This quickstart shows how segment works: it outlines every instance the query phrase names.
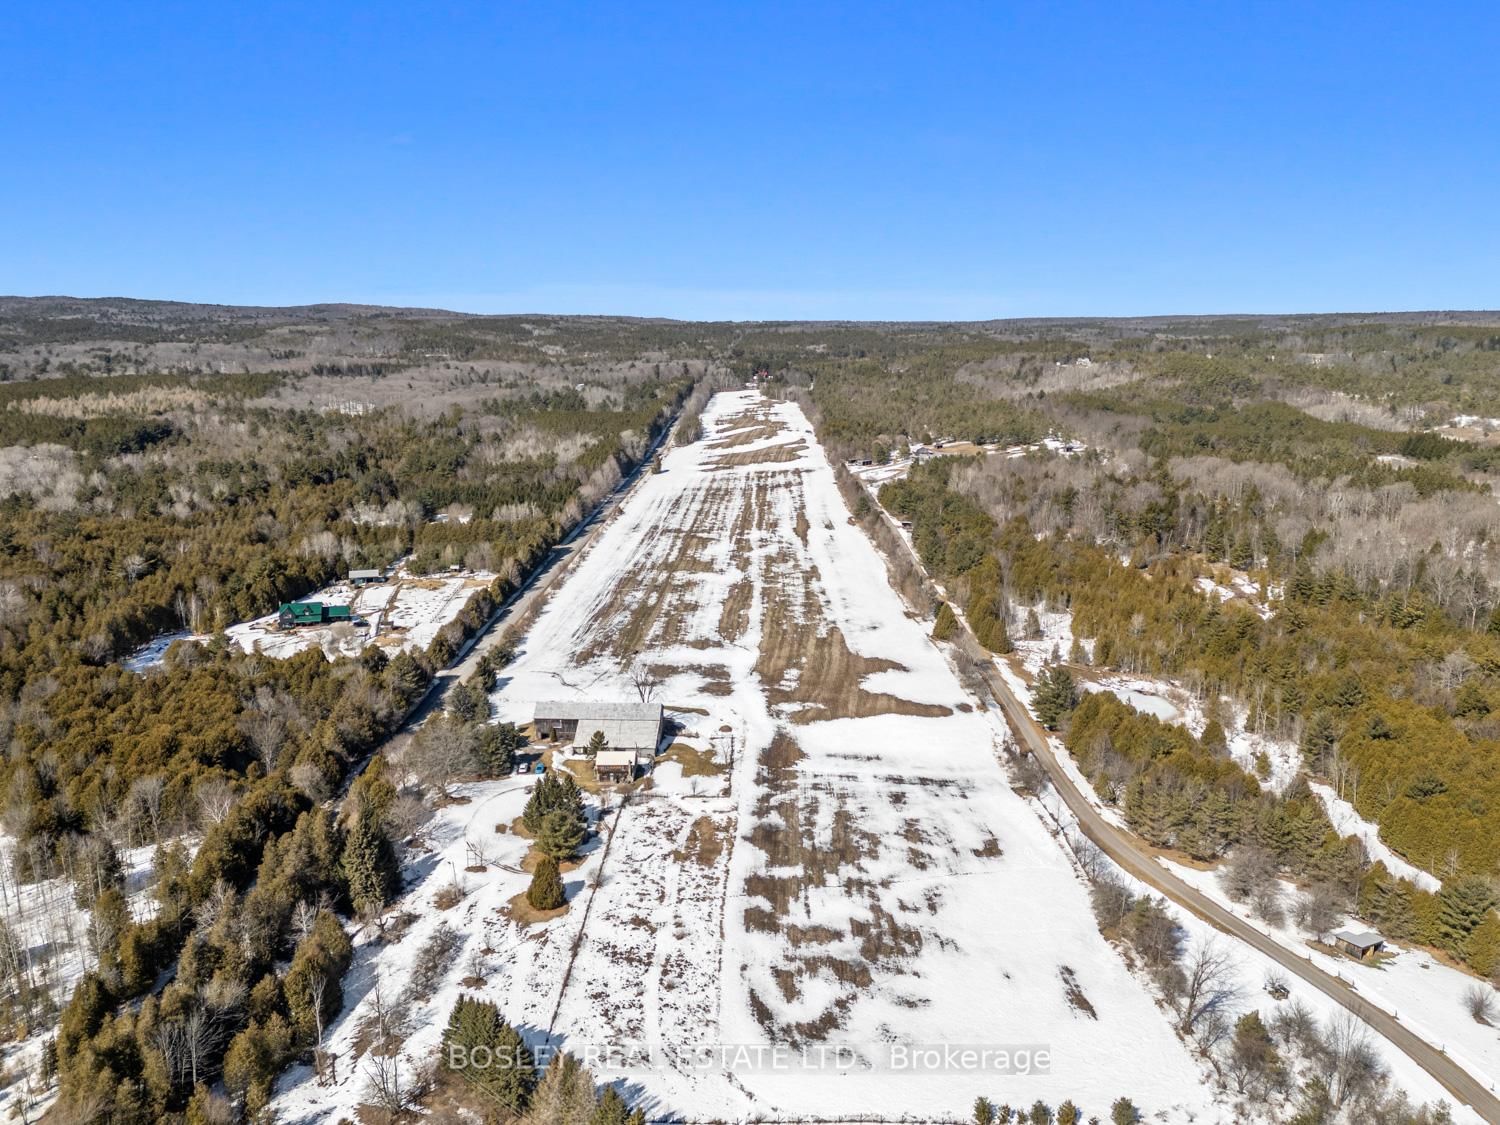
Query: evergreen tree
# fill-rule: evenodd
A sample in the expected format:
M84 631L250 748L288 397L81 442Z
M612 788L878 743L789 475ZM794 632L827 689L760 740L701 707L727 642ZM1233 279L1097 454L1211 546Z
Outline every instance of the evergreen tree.
M1437 918L1437 927L1440 944L1449 951L1462 955L1471 935L1496 905L1496 894L1486 880L1475 877L1447 880L1439 894L1440 905Z
M1082 1120L1081 1112L1070 1098L1060 1105L1057 1112L1057 1125L1081 1125Z
M555 1056L545 1071L529 1102L525 1125L591 1125L598 1102L592 1074L576 1057L565 1051Z
M976 1099L973 1112L974 1125L993 1125L995 1118L994 1105L986 1098L981 1096Z
M1224 558L1228 540L1225 524L1222 514L1215 510L1210 516L1204 535L1204 551L1210 560L1217 561Z
M1303 760L1310 768L1325 771L1329 759L1337 744L1337 734L1333 718L1328 711L1320 709L1314 712L1305 724L1301 744Z
M281 1015L275 1013L264 1023L252 1023L237 1034L230 1044L223 1061L223 1076L226 1089L254 1112L268 1101L272 1084L277 1074L290 1060L295 1051L293 1030Z
M1120 1097L1113 1103L1111 1111L1111 1119L1112 1125L1136 1125L1141 1119L1140 1112L1128 1097Z
M949 603L943 601L938 607L932 633L933 638L940 641L946 641L952 638L957 631L958 627L957 617Z
M582 796L574 778L569 774L550 773L543 776L535 786L524 810L522 819L524 827L535 836L540 830L542 822L548 813L559 809L568 810L580 824L586 825Z
M56 1078L58 1071L58 1056L57 1041L55 1036L50 1036L43 1040L38 1071L39 1078L43 1084L51 1084Z
M1056 730L1063 719L1078 705L1078 693L1074 680L1067 668L1060 665L1049 665L1041 670L1031 690L1033 708L1040 723L1049 730Z
M591 736L586 746L585 752L590 759L595 758L602 751L608 749L608 743L602 730L596 730Z
M56 1041L57 1056L61 1065L66 1068L76 1055L100 1029L115 1003L115 998L101 977L96 972L86 972L75 986L71 998L61 1013Z
M504 722L485 727L479 740L478 753L489 776L506 776L513 772L516 754L526 745L525 737L515 723Z
M1230 565L1238 570L1249 570L1255 564L1255 556L1249 536L1242 534L1235 539L1231 550Z
M282 984L292 1022L300 1042L315 1045L329 1022L343 1006L341 981L352 959L352 944L335 916L325 910L319 912L312 931L299 943Z
M1240 1093L1258 1093L1274 1081L1281 1069L1280 1056L1270 1034L1257 1011L1252 1010L1241 1016L1236 1023L1228 1057L1228 1070L1235 1080Z
M1465 950L1465 958L1474 971L1484 977L1493 978L1500 973L1500 915L1491 909L1469 935Z
M558 806L558 789L561 783L555 773L547 773L542 776L534 786L523 811L522 822L527 831L534 835L539 828L543 817L550 811Z
M546 856L558 862L570 860L575 856L586 835L585 826L571 809L559 808L550 812L543 818L536 834L536 847Z
M237 1120L235 1109L227 1099L215 1094L204 1083L199 1083L194 1089L185 1111L185 1125L220 1125Z
M558 909L565 904L564 891L557 860L545 855L538 861L526 894L528 903L536 910L547 911Z
M1205 750L1217 757L1225 757L1228 753L1228 740L1223 726L1217 718L1207 721L1199 741Z
M367 808L358 809L346 833L340 867L350 901L361 914L377 914L393 899L399 887L399 870L393 848Z
M1032 1125L1051 1125L1054 1119L1053 1111L1046 1103L1039 1099L1033 1104L1029 1112L1029 1120Z
M1361 880L1359 895L1359 914L1368 918L1388 937L1399 940L1409 939L1414 936L1416 924L1413 896L1415 889L1409 881L1396 879L1387 872L1383 864L1377 863Z
M629 1125L630 1114L628 1104L613 1086L606 1086L589 1125Z
M480 723L489 717L489 704L486 692L477 684L461 683L450 689L446 703L448 712L463 723Z
M492 1100L516 1113L525 1109L535 1082L535 1070L532 1057L519 1033L509 1023L502 1022L493 1044L496 1064L484 1073L483 1085L485 1092Z
M451 1013L442 1038L443 1048L439 1064L445 1069L457 1074L499 1105L515 1113L525 1110L535 1082L534 1061L519 1034L501 1016L498 1008L492 1003L461 995Z
M1001 595L984 593L978 596L967 606L969 623L978 642L993 653L1005 654L1015 650L1006 625L1007 608L1004 599Z

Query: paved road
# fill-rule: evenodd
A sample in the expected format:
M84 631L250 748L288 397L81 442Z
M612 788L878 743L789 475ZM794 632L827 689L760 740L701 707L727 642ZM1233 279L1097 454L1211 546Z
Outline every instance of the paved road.
M1228 934L1248 944L1277 962L1282 968L1336 1001L1386 1038L1439 1082L1456 1100L1471 1107L1487 1122L1500 1123L1500 1100L1485 1083L1404 1026L1388 1012L1362 999L1345 983L1314 966L1160 866L1139 840L1105 820L1060 766L1046 734L1009 687L991 661L979 664L979 669L1018 740L1042 765L1086 837L1121 867L1169 899ZM982 651L965 622L960 622L973 646ZM919 568L922 564L908 544L907 549ZM1463 1018L1456 1010L1452 1018Z

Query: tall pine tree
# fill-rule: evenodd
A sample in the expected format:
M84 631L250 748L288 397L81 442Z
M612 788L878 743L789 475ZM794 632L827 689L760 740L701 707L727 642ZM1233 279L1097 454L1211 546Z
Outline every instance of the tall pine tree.
M378 913L393 899L399 887L398 867L393 847L368 810L360 809L356 813L346 835L340 864L341 872L347 885L349 899L357 911L366 915Z

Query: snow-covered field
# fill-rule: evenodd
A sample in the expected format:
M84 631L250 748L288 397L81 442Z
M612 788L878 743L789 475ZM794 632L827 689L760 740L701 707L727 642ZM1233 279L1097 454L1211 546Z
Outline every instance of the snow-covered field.
M276 1108L288 1124L350 1117L365 1096L371 1019L396 1004L408 1023L400 1064L412 1070L432 1060L448 1010L463 991L493 999L533 1046L573 1050L657 1118L676 1120L962 1120L977 1094L1014 1104L1071 1099L1103 1119L1115 1097L1128 1094L1158 1122L1252 1122L1259 1111L1216 1091L1208 1065L1178 1037L1152 989L1097 932L1061 802L1020 796L1005 781L1008 735L998 714L977 709L945 657L889 587L879 555L851 520L802 412L750 392L717 395L704 414L706 439L666 454L663 472L645 477L551 596L492 696L497 718L527 722L540 699L632 700L645 683L674 722L673 740L709 762L709 775L665 761L629 800L590 798L598 830L578 868L566 874L569 910L550 921L522 925L509 906L526 888L526 841L509 831L534 780L524 776L469 786L435 817L397 909L411 924L398 941L362 934L329 1046L339 1057L339 1083L321 1087L305 1069L284 1079ZM1225 944L1235 964L1240 1009L1276 1010L1262 986L1274 963L1175 909L1190 944ZM1111 677L1099 685L1201 733L1204 709L1175 686ZM1047 1052L1048 1066L928 1069L922 1047ZM1394 1003L1451 1007L1454 982L1413 962L1385 978ZM1066 614L1040 613L1044 637L1022 643L1016 666L997 662L1014 685L1072 639ZM1231 714L1230 751L1248 762L1264 750L1277 785L1296 770L1295 751L1244 734ZM1435 1081L1380 1039L1375 1042L1397 1085L1419 1101L1443 1097ZM434 981L414 994L422 951L444 926L456 933ZM1313 989L1294 985L1292 997L1328 1023L1340 1010ZM440 910L438 891L456 882L463 899ZM1454 1041L1487 1067L1481 1043Z
M285 658L312 647L321 648L330 659L340 655L355 656L371 642L394 651L426 648L443 626L454 619L472 594L494 581L494 573L470 571L422 576L400 570L384 583L360 587L338 581L298 600L353 607L353 622L280 629L275 614L229 626L225 634L247 652L258 651L270 657ZM157 637L121 662L128 670L142 672L160 663L171 643L178 639L207 640L202 636L183 632Z
M1083 877L1039 810L1009 787L1002 765L1005 732L997 714L977 710L947 660L889 586L881 557L850 519L827 462L799 408L740 392L717 395L703 415L707 439L666 454L663 473L647 475L550 598L493 697L500 718L529 721L535 701L560 698L633 699L643 673L683 729L674 737L726 769L724 783L664 766L638 796L602 816L603 838L569 880L570 910L552 921L521 927L502 908L525 887L524 841L497 829L520 814L528 778L470 787L470 803L444 808L400 906L418 919L401 941L381 946L363 937L347 991L352 1002L332 1032L342 1084L320 1088L304 1073L284 1083L277 1107L287 1123L351 1112L363 1094L356 1047L375 1000L399 994L424 940L447 918L463 940L402 1051L413 1067L429 1057L462 978L476 968L472 991L493 999L533 1043L563 1046L593 1060L598 1077L627 1084L653 1117L734 1120L861 1116L961 1119L979 1094L1014 1103L1071 1098L1100 1116L1123 1094L1170 1122L1236 1120L1151 993L1096 930ZM926 1069L912 1048L991 1048L985 1068ZM1049 1052L1047 1072L1002 1073L995 1048ZM446 912L433 909L436 890L459 878L466 898ZM599 1056L604 1048L647 1055L648 1066L621 1066ZM815 1047L790 1059L767 1048Z

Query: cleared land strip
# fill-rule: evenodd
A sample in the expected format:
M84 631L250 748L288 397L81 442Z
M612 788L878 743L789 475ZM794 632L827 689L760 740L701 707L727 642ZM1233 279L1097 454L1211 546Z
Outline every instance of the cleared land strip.
M1360 998L1349 986L1310 964L1194 888L1163 870L1140 843L1105 820L1058 763L1046 734L989 661L983 661L978 669L1017 740L1039 760L1086 837L1130 874L1225 933L1247 943L1354 1014L1418 1064L1456 1098L1476 1111L1485 1121L1500 1124L1500 1099L1478 1078L1410 1030L1389 1013ZM983 652L964 619L959 622L969 642ZM925 575L922 563L905 539L897 536ZM878 508L878 497L871 495Z

